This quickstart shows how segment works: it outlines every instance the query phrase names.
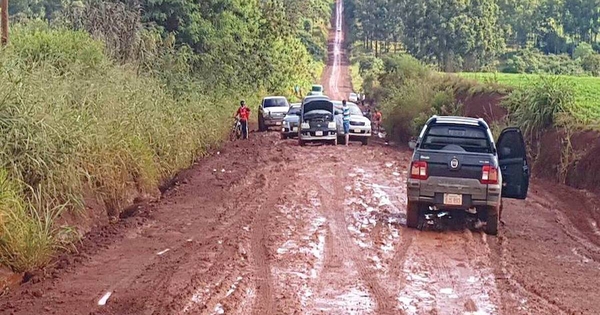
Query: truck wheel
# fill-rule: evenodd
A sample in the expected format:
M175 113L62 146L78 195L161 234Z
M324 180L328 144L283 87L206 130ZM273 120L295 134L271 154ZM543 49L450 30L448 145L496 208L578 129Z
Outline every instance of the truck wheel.
M416 202L410 202L410 200L407 204L406 215L407 213L407 227L412 228L416 228L418 227L420 212L420 205Z
M298 145L301 146L305 146L305 142L301 139L299 137L298 141Z
M368 145L368 140L370 140L366 137L362 139L362 145Z
M281 140L285 140L289 137L283 133L281 133Z
M497 235L498 233L499 213L499 209L496 207L490 207L488 208L487 209L487 217L485 229L485 233L491 235Z
M345 141L345 136L338 137L338 140L337 140L339 144L345 145L346 144Z

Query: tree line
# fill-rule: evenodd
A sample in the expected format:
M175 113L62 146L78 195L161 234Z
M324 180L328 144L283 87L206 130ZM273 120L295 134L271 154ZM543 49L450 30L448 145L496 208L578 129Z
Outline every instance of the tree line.
M596 51L600 50L598 35L600 31L600 2L596 0L421 0L414 1L401 0L346 0L346 20L354 41L363 42L363 47L374 52L376 56L386 52L403 50L422 60L437 64L444 70L450 71L461 70L480 70L495 66L499 58L511 58L516 51L528 50L547 55L573 54L578 46L584 43L590 46Z
M252 0L246 1L212 0L200 1L182 0L10 0L9 11L12 20L18 22L42 19L51 24L67 24L69 28L83 29L104 40L113 41L112 46L120 46L116 59L129 59L139 47L126 43L143 37L143 33L154 33L165 39L172 36L176 47L191 52L187 57L192 70L216 85L249 87L254 90L287 91L297 83L309 84L307 74L317 77L318 63L324 63L326 55L327 28L332 9L332 0L310 0L304 1L282 0ZM129 50L122 51L124 46L131 46Z

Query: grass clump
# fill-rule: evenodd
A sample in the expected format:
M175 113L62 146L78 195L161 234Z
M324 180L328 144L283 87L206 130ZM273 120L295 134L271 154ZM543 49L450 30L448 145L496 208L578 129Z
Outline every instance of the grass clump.
M504 100L503 105L509 109L510 117L511 121L520 127L525 135L532 136L548 128L553 126L562 119L564 123L573 108L575 99L573 88L559 78L553 77L543 77L529 85L516 90L512 93Z
M463 77L477 80L484 83L492 79L499 84L513 88L513 90L526 90L543 82L540 84L546 85L551 84L555 85L560 84L561 88L569 90L573 95L573 103L567 110L579 127L600 130L600 78L594 77L584 77L561 75L552 75L522 74L498 73L460 73L459 75ZM550 80L557 83L548 83Z

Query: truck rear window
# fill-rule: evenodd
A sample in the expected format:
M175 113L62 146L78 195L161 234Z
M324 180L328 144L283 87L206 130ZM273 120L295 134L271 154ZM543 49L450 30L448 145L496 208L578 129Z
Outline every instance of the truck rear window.
M421 145L421 149L442 150L451 150L454 146L455 150L457 146L468 152L485 153L492 153L491 144L486 133L485 129L479 127L447 125L433 125L428 130L425 135ZM452 147L446 147L450 145L452 145Z

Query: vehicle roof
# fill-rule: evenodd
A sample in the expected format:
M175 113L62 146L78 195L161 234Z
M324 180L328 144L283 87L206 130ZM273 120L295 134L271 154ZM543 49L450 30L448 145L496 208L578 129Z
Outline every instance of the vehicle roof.
M490 128L485 121L481 118L477 118L458 116L440 116L434 115L428 120L427 124L449 124L466 125L481 126L486 128Z
M290 107L300 107L301 105L301 103L292 103L291 102Z
M312 86L324 87L322 86L324 85L318 84L312 84Z
M311 95L304 97L302 103L306 103L307 101L318 100L330 100L330 98L328 96L324 95Z
M281 98L288 99L284 96L268 96L263 98L264 99L272 99Z

